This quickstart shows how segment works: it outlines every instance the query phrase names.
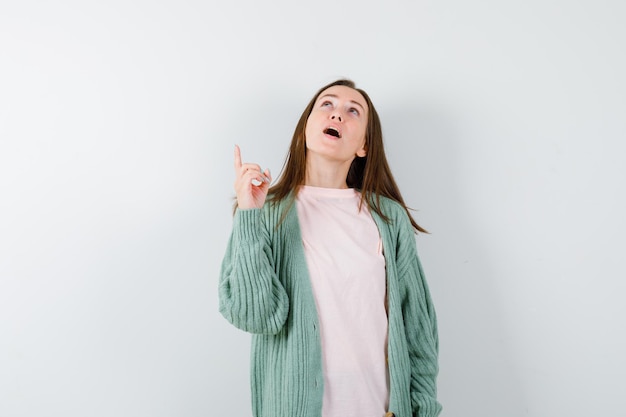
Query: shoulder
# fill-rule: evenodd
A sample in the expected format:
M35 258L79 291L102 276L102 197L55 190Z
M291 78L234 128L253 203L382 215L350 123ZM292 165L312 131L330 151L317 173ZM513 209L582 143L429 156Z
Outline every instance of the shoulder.
M383 196L374 196L374 198L380 200L381 209L385 211L389 212L389 214L397 214L406 213L404 207L398 202L390 198Z
M289 194L291 195L279 200L272 199L268 197L262 209L267 215L272 215L273 213L277 213L282 214L291 209L295 200L293 194Z
M414 239L415 235L415 230L405 207L397 201L387 197L374 195L370 200L370 213L374 218L381 232L386 236L395 241L407 239Z
M412 228L410 220L407 211L403 205L396 201L390 198L382 196L374 196L373 203L377 204L379 200L379 208L382 214L389 218L392 224L400 226L406 226L407 225Z
M279 226L284 226L285 221L293 216L295 209L295 199L291 195L279 200L270 200L269 198L261 209L261 214L265 220L268 228L275 228Z

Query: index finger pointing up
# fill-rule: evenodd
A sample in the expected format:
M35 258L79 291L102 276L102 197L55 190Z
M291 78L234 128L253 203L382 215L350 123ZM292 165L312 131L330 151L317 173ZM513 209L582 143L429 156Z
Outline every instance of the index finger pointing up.
M234 156L234 166L237 171L242 166L241 157L241 153L240 149L238 145L235 145Z

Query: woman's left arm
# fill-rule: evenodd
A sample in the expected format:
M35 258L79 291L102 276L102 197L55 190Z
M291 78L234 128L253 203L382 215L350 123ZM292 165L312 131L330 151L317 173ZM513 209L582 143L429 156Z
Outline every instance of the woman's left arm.
M411 367L411 381L410 388L413 413L415 417L436 417L441 411L441 406L437 399L437 391L436 380L439 368L438 363L438 335L436 314L429 290L418 255L416 246L415 235L407 216L406 223L399 229L397 253L397 263L399 279L403 288L402 295L402 309Z

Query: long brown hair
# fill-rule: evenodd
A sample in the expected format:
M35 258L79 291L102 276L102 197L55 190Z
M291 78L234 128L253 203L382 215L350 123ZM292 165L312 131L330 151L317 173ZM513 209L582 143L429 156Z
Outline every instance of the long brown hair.
M365 100L369 109L365 141L366 157L355 157L349 169L346 181L348 187L358 189L361 193L361 205L365 203L369 209L378 214L386 223L390 220L380 209L380 195L389 198L401 204L406 210L412 225L417 231L429 233L416 223L405 203L391 172L384 150L382 129L379 117L370 98L364 90L355 87L355 83L347 79L340 79L321 88L311 100L303 112L296 126L285 162L279 180L269 189L268 198L269 203L276 203L290 196L295 197L299 188L305 183L306 163L306 149L305 130L307 122L317 99L322 92L333 86L346 86L359 92Z

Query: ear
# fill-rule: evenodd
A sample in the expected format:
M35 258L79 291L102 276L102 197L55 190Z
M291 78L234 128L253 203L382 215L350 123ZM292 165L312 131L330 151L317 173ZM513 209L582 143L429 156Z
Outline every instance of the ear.
M356 152L356 156L359 157L365 157L367 154L367 148L365 143L364 143L361 149L360 149Z

